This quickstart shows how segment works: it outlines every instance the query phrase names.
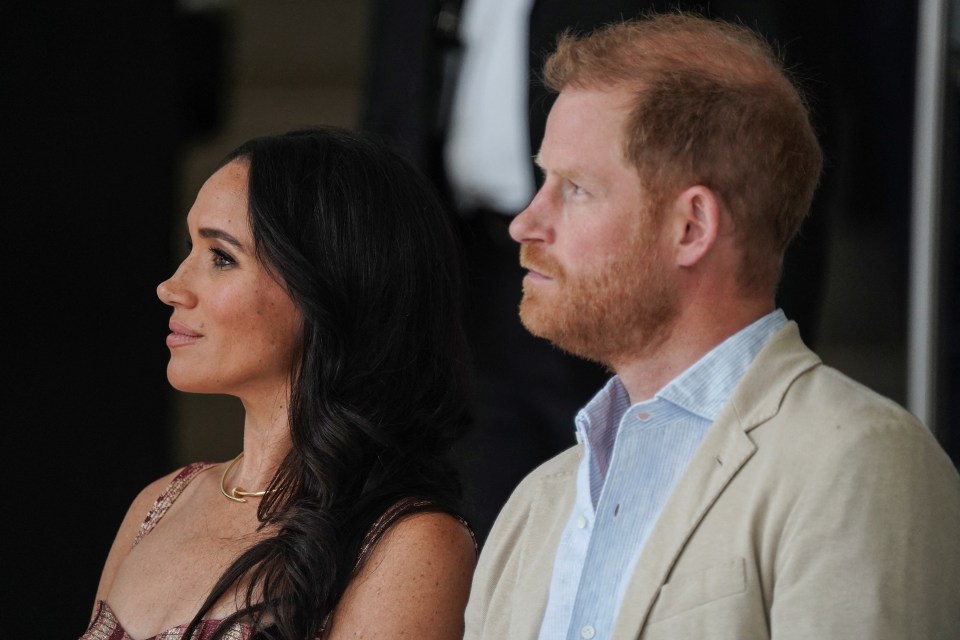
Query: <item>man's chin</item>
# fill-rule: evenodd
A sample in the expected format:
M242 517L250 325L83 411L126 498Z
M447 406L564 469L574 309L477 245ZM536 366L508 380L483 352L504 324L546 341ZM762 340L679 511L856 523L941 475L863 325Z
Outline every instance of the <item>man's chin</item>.
M564 312L556 305L544 304L542 300L529 298L525 296L520 305L520 320L526 330L534 336L548 341L555 347L573 356L602 364L606 366L606 362L599 358L588 345L589 341L577 337L570 327L564 324L562 317Z
M540 334L542 327L542 313L537 302L525 293L521 301L519 308L519 316L522 324L526 330L535 336L540 337L546 337Z
M545 304L542 298L525 294L520 304L519 313L521 322L527 331L537 337L553 342L559 332L557 326L556 305Z

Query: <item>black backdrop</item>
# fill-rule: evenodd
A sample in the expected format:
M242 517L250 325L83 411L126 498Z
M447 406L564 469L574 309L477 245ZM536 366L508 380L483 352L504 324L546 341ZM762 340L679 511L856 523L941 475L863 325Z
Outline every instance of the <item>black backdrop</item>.
M118 524L138 489L170 469L170 389L165 379L167 311L153 290L174 264L170 242L179 149L184 140L216 125L216 64L194 65L191 60L215 61L221 42L215 25L179 14L174 2L93 2L89 3L5 2L0 10L2 76L3 174L0 182L4 259L4 458L13 461L0 480L4 590L0 634L5 638L79 638L89 618L100 571Z

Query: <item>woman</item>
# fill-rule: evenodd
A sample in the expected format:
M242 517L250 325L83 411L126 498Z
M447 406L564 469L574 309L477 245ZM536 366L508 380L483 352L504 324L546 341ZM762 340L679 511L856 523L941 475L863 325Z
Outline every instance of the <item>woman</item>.
M472 535L455 511L460 487L447 453L466 425L464 344L459 323L458 260L452 232L431 187L408 163L362 135L334 129L316 129L254 139L233 151L203 186L187 217L191 250L172 277L158 286L159 299L171 306L168 379L179 391L232 394L242 401L245 412L242 454L226 464L194 464L151 483L133 502L110 551L98 589L94 618L84 638L183 638L282 638L286 640L351 637L462 638L462 615L477 554Z

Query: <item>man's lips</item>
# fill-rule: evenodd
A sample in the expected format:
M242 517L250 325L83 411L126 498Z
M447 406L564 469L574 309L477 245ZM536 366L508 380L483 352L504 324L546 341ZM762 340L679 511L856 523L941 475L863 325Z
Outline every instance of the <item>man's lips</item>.
M552 280L552 278L541 272L531 268L525 267L527 270L527 277L533 280Z
M563 270L557 260L550 255L540 246L533 244L522 244L520 251L520 266L527 271L527 277L533 281L549 281L562 279Z

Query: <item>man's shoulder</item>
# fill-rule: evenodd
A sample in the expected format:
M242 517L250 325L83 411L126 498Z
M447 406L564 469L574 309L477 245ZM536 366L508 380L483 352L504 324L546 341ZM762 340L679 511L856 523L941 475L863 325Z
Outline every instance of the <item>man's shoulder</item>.
M774 337L755 359L731 399L731 403L748 430L772 417L790 420L796 418L800 423L809 424L827 420L843 420L852 425L886 423L910 430L919 429L926 430L918 420L897 402L878 393L824 362L802 343L795 325L791 323Z
M545 481L562 480L566 478L575 476L583 450L580 445L574 445L565 450L546 461L530 472L518 486L516 491L527 490Z
M517 485L506 504L501 511L498 520L514 519L518 517L525 518L533 503L548 500L550 504L566 503L565 498L573 498L575 494L576 475L582 452L581 445L575 445L547 460L532 471Z
M895 400L884 396L827 364L803 344L794 324L790 323L770 340L751 365L731 399L730 405L719 420L727 425L738 424L759 448L762 457L799 459L813 457L826 464L850 464L855 457L869 464L898 458L898 449L907 443L923 452L923 457L935 460L939 468L946 456L929 429Z
M578 444L540 465L519 484L500 513L484 545L475 575L466 614L467 638L510 636L515 624L522 629L534 629L538 621L532 620L542 614L560 536L575 499L577 469L583 449Z
M797 377L783 398L781 412L787 417L805 417L805 423L831 423L830 427L847 426L852 429L890 429L919 434L929 435L929 430L913 415L896 401L879 393L838 370L824 364L820 364Z
M938 477L952 483L956 481L956 472L933 433L899 403L880 394L830 366L818 364L795 378L781 398L775 415L748 430L762 457L779 460L778 468L807 469L802 475L809 481L812 463L825 474L835 474L839 468L853 473L859 468L866 472L879 466ZM803 465L789 463L805 460Z
M531 527L542 535L547 528L552 529L560 527L570 510L575 497L577 469L582 451L578 444L564 451L542 464L527 475L516 488L498 516L490 535L491 539L509 539L512 545L531 531Z

